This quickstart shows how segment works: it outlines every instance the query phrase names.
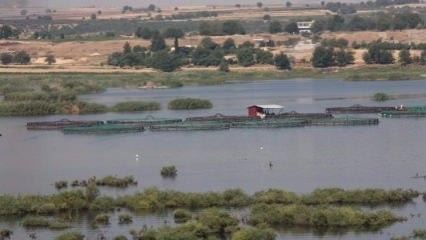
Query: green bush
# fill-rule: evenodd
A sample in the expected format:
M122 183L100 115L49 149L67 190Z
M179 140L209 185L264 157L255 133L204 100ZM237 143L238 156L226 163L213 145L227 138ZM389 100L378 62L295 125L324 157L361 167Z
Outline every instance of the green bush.
M85 236L83 234L76 232L67 232L69 233L65 233L60 235L55 238L55 240L84 240Z
M99 224L108 225L109 223L110 216L106 214L99 214L95 217L94 222L94 223Z
M40 228L48 227L49 225L49 221L47 218L41 217L36 217L28 216L30 217L25 217L22 221L22 225L25 227L35 228L39 227Z
M233 234L231 240L275 240L276 238L276 234L272 229L266 228L267 229L248 227L250 228L245 228L238 231Z
M172 110L182 110L201 109L209 109L213 107L212 103L209 100L192 98L178 98L180 99L175 99L169 102L168 104L168 108Z
M32 101L30 102L6 102L0 103L0 116L29 116L48 115L55 114L56 112L56 105L48 102L38 101Z
M177 223L184 223L192 219L192 213L184 209L177 209L176 211L175 209L173 216L174 214L174 221Z
M386 211L381 211L369 213L356 208L350 207L311 206L301 205L270 205L260 204L252 207L249 222L255 226L260 225L266 225L273 226L277 225L284 226L324 227L338 227L342 228L347 227L381 227L389 225L402 219L397 217L390 212Z
M111 108L112 111L117 112L134 112L149 111L153 111L160 110L160 104L157 102L153 102L135 101L132 101L128 102L124 102L118 103Z
M63 221L60 221L56 220L54 221L50 221L49 224L48 228L50 229L57 230L66 229L70 227L70 224Z
M379 93L375 93L373 96L374 101L382 102L390 100L390 96L385 93L381 92L377 92Z
M161 176L166 177L176 177L177 175L177 170L175 166L164 166L163 168L162 166L161 172Z

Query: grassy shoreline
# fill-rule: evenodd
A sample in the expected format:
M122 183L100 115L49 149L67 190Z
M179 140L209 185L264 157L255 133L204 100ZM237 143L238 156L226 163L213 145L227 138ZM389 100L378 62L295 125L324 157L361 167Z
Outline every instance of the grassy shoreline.
M300 68L289 71L252 70L232 71L228 73L210 70L198 71L181 71L169 73L156 72L136 73L5 73L0 75L0 93L2 85L10 84L14 85L19 84L23 84L32 86L43 84L52 84L59 81L66 81L81 80L100 85L104 87L137 87L142 86L148 82L153 82L162 85L171 85L172 88L176 85L213 85L231 83L236 81L271 80L280 80L304 78L321 79L329 78L356 81L389 80L411 80L426 79L426 67L415 65L404 67L396 65L390 66L369 66L345 68L320 69L304 68Z

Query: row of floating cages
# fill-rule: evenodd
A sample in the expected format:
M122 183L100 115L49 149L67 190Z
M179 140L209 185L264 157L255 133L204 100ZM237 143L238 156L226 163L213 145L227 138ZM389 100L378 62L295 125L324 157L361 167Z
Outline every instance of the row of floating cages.
M76 126L72 127L67 127L63 129L62 130L64 134L104 134L125 133L138 132L142 132L146 129L143 125L139 125L119 124L104 124L102 125L89 126L81 127Z
M379 115L384 118L392 118L411 117L426 117L426 106L415 106L413 107L404 107L399 110L386 111L382 111Z

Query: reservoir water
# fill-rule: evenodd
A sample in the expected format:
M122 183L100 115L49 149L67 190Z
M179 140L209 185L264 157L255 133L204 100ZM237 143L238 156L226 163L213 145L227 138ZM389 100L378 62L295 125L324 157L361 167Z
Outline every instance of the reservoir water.
M27 131L25 125L27 121L57 120L62 118L107 120L108 119L139 118L147 116L181 118L216 114L245 115L247 106L255 104L279 104L285 106L285 111L310 112L323 112L326 107L357 105L426 105L426 81L368 81L352 82L336 80L315 80L297 79L281 81L262 81L215 86L198 86L159 90L109 89L106 93L82 96L84 100L112 105L117 102L132 100L150 100L162 102L162 111L139 114L107 114L87 116L57 116L22 118L0 118L0 194L46 193L54 193L53 182L60 180L86 179L91 176L120 175L133 175L140 184L127 190L103 190L105 194L120 194L129 193L153 186L163 189L171 189L183 191L220 191L230 188L241 188L250 193L269 188L279 188L302 193L306 193L320 187L363 188L411 188L426 192L426 180L410 178L416 174L426 175L426 118L410 119L380 119L379 126L343 127L313 127L282 129L234 129L222 131L192 132L146 132L135 134L101 135L64 135L59 131ZM406 222L396 224L379 232L347 232L318 234L308 230L288 229L280 233L280 239L388 239L394 235L407 234L412 230L426 225L426 204L420 201L394 210L405 217L412 213L421 213L421 217L411 218ZM208 110L186 111L167 111L167 102L177 97L195 97L210 99L215 107ZM109 236L128 233L128 228L116 225L94 230L89 227L90 216L83 216L74 226L92 239L103 230ZM164 224L165 218L171 220L169 214L139 215L131 228L139 228L144 224L158 226ZM22 229L17 220L3 219L0 224L15 231L12 239L28 239L28 232ZM379 92L402 95L401 99L380 103L373 102L370 98L374 93ZM159 173L163 165L177 165L178 177L173 180L164 180ZM50 239L58 233L45 230L36 232L41 239ZM275 167L269 169L270 160Z

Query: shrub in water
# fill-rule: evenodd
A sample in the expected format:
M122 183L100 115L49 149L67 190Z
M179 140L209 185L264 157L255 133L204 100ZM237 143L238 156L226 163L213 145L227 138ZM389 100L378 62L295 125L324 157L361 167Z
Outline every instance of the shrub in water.
M25 227L37 228L38 227L48 227L49 225L49 221L47 218L41 217L25 217L22 222L22 225Z
M160 104L157 102L153 102L135 101L131 101L129 102L124 102L118 103L114 106L113 106L111 110L117 112L134 112L149 111L153 111L160 110Z
M5 229L0 229L0 239L9 239L13 233L11 230Z
M268 228L264 229L249 227L250 228L245 228L234 233L232 236L231 240L275 240L276 238L276 234L273 230Z
M177 170L175 166L164 166L161 170L161 175L164 177L176 177L177 175Z
M204 211L197 215L196 220L202 224L206 227L207 227L209 232L214 233L220 235L228 234L233 232L238 228L239 220L233 217L228 213L217 209L209 209Z
M180 99L175 99L169 102L168 107L169 109L174 110L182 110L201 109L209 109L213 107L212 103L208 100L191 98L182 98Z
M60 235L55 238L55 240L84 240L85 236L83 234L76 232L67 232L69 233L65 233Z
M120 215L119 216L119 224L131 224L133 221L132 216L128 214L122 214Z
M184 209L178 209L174 211L174 219L176 223L184 223L190 220L191 220L192 216L191 212L188 211Z
M105 214L99 214L95 217L94 222L94 223L99 224L103 224L105 225L109 224L109 219L110 219L109 215Z
M65 222L56 220L57 221L53 221L49 222L49 229L59 230L64 229L66 229L70 227L70 224Z
M68 182L66 181L57 181L59 182L55 182L55 184L54 184L56 189L59 190L65 188L69 187L68 186Z
M379 93L375 93L373 97L374 100L380 102L386 101L390 100L390 96L385 93L381 92L377 92Z

